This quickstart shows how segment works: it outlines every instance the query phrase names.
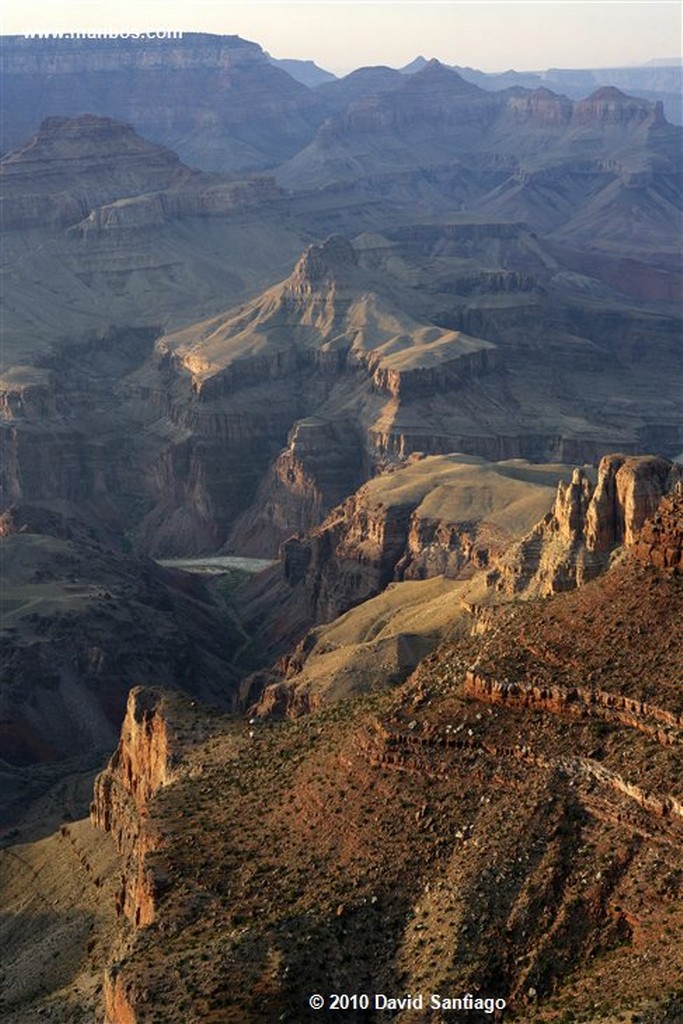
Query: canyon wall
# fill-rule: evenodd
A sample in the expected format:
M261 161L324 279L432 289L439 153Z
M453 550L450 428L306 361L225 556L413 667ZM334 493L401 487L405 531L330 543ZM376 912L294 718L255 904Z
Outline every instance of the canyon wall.
M244 617L249 629L257 630L270 650L279 653L299 640L312 625L329 622L350 608L381 592L392 581L429 579L443 574L452 579L468 578L484 567L492 570L505 549L548 507L558 480L570 467L558 465L534 466L523 461L489 463L473 456L452 455L409 458L402 466L372 479L327 516L320 526L285 541L281 547L281 564L255 579L244 590Z
M601 459L595 486L582 469L575 470L570 483L559 483L553 510L521 541L504 556L488 582L499 590L511 594L523 592L544 596L557 591L571 589L593 578L604 570L613 551L621 546L633 547L644 524L654 516L662 498L683 479L683 466L655 456L609 455ZM666 556L674 565L677 557L673 552ZM648 527L647 537L652 537L652 527Z

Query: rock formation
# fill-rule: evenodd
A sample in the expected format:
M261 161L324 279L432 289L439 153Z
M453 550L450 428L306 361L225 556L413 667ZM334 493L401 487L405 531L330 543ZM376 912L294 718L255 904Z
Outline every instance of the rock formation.
M71 227L80 232L105 231L130 228L138 230L160 225L169 220L191 216L221 216L275 198L279 193L270 179L257 178L252 181L222 179L186 167L172 150L153 144L137 135L131 126L108 118L85 114L75 118L54 117L46 119L29 142L4 157L0 165L3 196L2 223L4 230L24 231L30 228Z
M241 706L257 705L257 714L301 714L327 701L399 683L444 636L478 629L488 613L481 606L485 572L492 570L515 537L520 537L543 508L548 506L562 466L536 466L520 461L492 464L465 455L414 459L401 468L374 479L328 516L321 526L282 544L282 563L253 579L241 592L243 621L248 631L259 635L262 649L272 659L285 654L269 671L258 671L241 683Z
M73 506L126 535L138 551L163 555L236 549L272 555L287 535L313 527L378 469L415 453L467 452L490 460L593 461L608 451L656 450L669 455L680 450L678 318L674 311L675 259L665 256L655 192L666 161L654 158L655 134L668 153L669 126L660 124L652 137L634 123L604 127L602 162L611 168L600 233L611 254L604 258L556 235L566 228L567 203L548 199L557 187L594 232L595 211L580 205L580 182L559 147L556 167L524 167L501 156L500 171L486 171L486 217L472 192L458 215L444 218L437 193L425 198L426 222L403 224L402 202L341 200L334 191L286 198L265 178L239 181L192 170L167 148L144 140L129 127L95 114L47 119L32 141L3 160L7 217L18 229L7 233L10 302L5 317L7 367L0 382L5 457L2 500ZM438 123L492 98L436 64L393 90L388 117L418 124L426 102ZM638 220L640 255L625 255L620 233L629 230L623 188L659 218ZM649 182L628 184L629 175L642 173L625 158L613 166L608 155L612 130L625 133ZM527 201L545 212L542 228L550 242L525 225ZM326 232L328 223L347 232L308 246L295 264L302 241ZM650 223L659 256L642 250ZM642 297L626 301L619 287Z
M392 580L428 578L446 573L450 578L466 577L481 566L491 565L547 501L561 466L535 466L522 462L489 464L477 458L453 455L416 459L396 471L376 477L330 513L321 526L284 542L281 551L282 565L249 586L244 620L271 621L275 630L270 642L278 646L301 635L302 626L328 621L381 591ZM272 604L274 615L264 611Z
M595 486L583 469L575 470L570 484L559 483L554 509L523 540L504 556L498 570L491 574L490 583L500 590L510 593L526 592L543 595L581 585L603 571L613 551L620 546L633 547L644 524L654 514L663 496L673 489L683 477L683 469L679 464L654 456L629 457L622 455L609 455L600 460Z
M277 726L217 721L197 706L145 690L133 693L119 751L96 787L95 819L120 835L163 834L163 846L143 854L151 879L139 901L140 920L122 931L122 944L107 971L103 995L110 1024L147 1024L160 1009L171 1024L237 1011L247 1024L290 1013L333 971L342 988L378 975L384 992L398 976L410 990L468 992L477 981L518 1016L550 1021L560 1012L649 1013L651 1021L670 1019L682 963L675 928L683 815L677 752L683 720L677 681L681 666L680 589L673 575L630 557L582 588L518 607L482 637L455 639L427 658L399 690L301 717ZM680 532L680 508L665 506L671 527ZM139 876L139 861L132 861L126 876L131 886ZM458 956L442 955L452 943Z
M496 94L432 60L406 74L375 68L313 91L290 78L255 43L191 34L181 40L8 39L2 48L3 162L3 366L0 378L0 541L3 551L0 750L0 883L3 1022L99 1020L114 1024L298 1023L311 991L489 991L518 1017L548 1024L569 1010L585 1020L659 1011L670 1020L683 967L674 900L680 880L681 468L668 460L681 449L680 130L665 121L659 104L589 83L580 100L511 79ZM159 568L144 556L223 551L275 555L282 559L224 603L212 599L229 585ZM90 824L63 821L82 813L86 785L125 718L118 750L96 783ZM232 712L261 701L252 723L204 709L204 699ZM235 652L245 664L260 671L238 681ZM119 920L96 908L99 889ZM101 1006L95 977L105 966Z
M149 804L156 793L173 779L174 741L163 705L162 692L138 687L130 691L118 747L105 770L95 781L91 818L94 826L112 834L123 863L122 883L116 911L124 913L138 928L151 924L156 915L156 900L164 882L149 865L147 856L160 846L160 838L148 824Z
M226 171L263 169L291 155L307 140L325 113L314 93L272 63L259 45L231 36L185 33L182 38L138 38L107 40L67 38L35 40L17 36L6 38L2 56L3 93L2 110L4 147L16 146L34 130L40 120L53 115L74 116L97 106L95 113L134 124L137 131L158 142L179 150L184 161L209 170Z
M679 573L683 570L683 495L680 481L676 486L674 493L665 495L660 502L653 516L645 522L635 542L634 549L636 555L657 568Z
M678 541L673 524L676 514L674 497L664 497L654 520L640 534L642 524L680 475L680 467L657 457L611 456L603 458L597 474L589 467L574 470L570 483L559 482L553 509L522 540L514 540L551 494L544 488L534 492L533 470L521 463L495 465L433 458L419 461L365 487L307 536L290 539L282 547L283 564L249 585L245 593L244 619L271 645L271 657L305 636L268 671L258 671L241 684L241 701L258 715L298 715L354 693L397 685L444 636L465 633L481 634L496 624L507 602L521 594L526 599L580 586L604 572L612 556L637 544L639 553L656 564L678 566ZM451 590L426 588L420 595L397 581L426 580L442 576L454 581Z

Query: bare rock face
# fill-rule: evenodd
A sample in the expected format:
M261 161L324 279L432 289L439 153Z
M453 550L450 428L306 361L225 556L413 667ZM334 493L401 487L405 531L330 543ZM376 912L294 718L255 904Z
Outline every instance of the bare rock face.
M342 236L332 235L320 245L310 245L296 265L289 282L289 292L294 295L309 296L325 281L330 282L333 275L343 269L357 266L358 260L351 244Z
M575 470L570 484L560 483L553 511L534 527L530 534L504 556L499 569L489 579L498 589L511 593L527 591L544 595L583 584L604 570L613 551L620 546L633 547L644 523L653 515L661 500L683 477L683 467L657 456L626 456L617 454L606 456L601 460L595 485L584 468Z
M137 928L152 923L155 915L155 897L164 884L145 863L147 855L159 846L159 838L146 826L147 806L154 795L172 779L173 733L165 715L161 691L136 687L130 693L118 747L105 770L96 778L91 814L92 823L103 831L111 832L125 864L117 910L126 914Z
M598 480L591 504L587 512L585 524L586 544L589 549L600 553L608 551L620 544L632 546L638 533L646 520L653 515L663 494L672 489L676 481L682 478L683 468L659 457L629 457L616 455L605 457L600 463Z
M524 95L510 97L507 103L507 111L510 117L515 121L558 125L565 124L571 121L573 110L573 103L565 96L558 95L544 87L542 87Z
M585 588L518 607L481 638L461 637L444 644L396 691L288 721L276 728L255 722L251 730L197 708L187 729L167 697L133 706L121 744L128 751L111 773L121 773L128 807L136 808L124 763L143 775L162 736L161 717L173 749L180 726L187 736L173 780L148 799L144 829L164 831L164 848L144 853L144 869L165 870L166 891L155 896L152 927L124 925L103 989L109 1024L200 1024L211 1019L263 1024L284 1015L299 1022L302 1005L330 969L348 990L359 976L369 988L381 964L383 992L402 971L408 991L469 992L484 978L518 1021L558 1019L558 1013L594 1021L596 1003L615 1019L626 1014L654 1024L677 1022L682 953L674 928L683 832L680 756L681 589L676 580L628 559ZM458 949L457 957L433 954L437 946ZM130 863L131 886L139 868ZM492 1014L471 1015L480 1024Z
M235 645L225 633L225 619L200 579L118 553L107 546L106 528L98 535L89 524L39 506L11 506L0 516L0 552L3 568L3 610L0 643L0 734L4 770L15 782L0 786L0 835L34 828L25 795L29 791L35 803L43 801L37 817L51 818L61 808L64 814L79 817L88 805L83 790L56 786L58 780L75 772L92 772L115 743L131 686L150 678L159 684L204 696L214 704L225 706L236 696L235 674L230 664Z
M18 304L8 305L14 365L0 383L4 462L1 484L5 500L75 504L129 536L136 549L157 555L205 553L223 549L270 555L289 534L315 526L384 461L399 463L412 453L466 452L492 460L514 458L581 463L615 450L680 451L678 405L680 366L675 317L602 302L602 288L584 254L576 267L524 226L527 209L511 210L497 186L490 197L505 216L476 210L472 221L440 224L425 206L426 223L399 226L384 197L368 213L333 211L333 190L324 189L310 212L311 195L286 200L265 177L242 183L193 170L162 145L145 141L130 127L105 116L49 117L33 139L2 162L8 222L29 227L36 248L28 262L21 253L23 234L12 232L12 281ZM405 140L414 159L427 113L436 126L427 158L441 168L461 113L481 150L480 123L469 116L481 104L506 126L505 141L518 139L501 104L520 101L520 117L542 127L564 106L553 94L493 96L463 82L455 73L433 64L423 78L397 83L394 98L376 97L362 115L418 132ZM559 178L545 168L520 168L518 156L493 148L485 187L517 171L513 193L546 211L548 190L592 177L567 170L564 121L555 134L562 141ZM210 56L229 76L256 68L259 50L218 41ZM286 281L270 284L289 262L292 226L308 241L334 229L355 238L359 220L367 232L352 244L338 234L308 248ZM181 67L198 69L205 40L172 49ZM658 252L662 223L673 224L653 194L648 200ZM113 73L112 52L84 47L99 74ZM626 222L619 192L600 236L610 242L612 213L620 230ZM572 191L548 224L558 224L577 208ZM601 295L600 306L583 307L574 288ZM389 174L386 146L372 137L383 174ZM38 367L25 367L32 345L44 346ZM81 50L70 43L64 47L65 67ZM582 222L593 237L595 220L587 212ZM50 62L45 54L31 70L44 72ZM224 287L228 312L216 316ZM118 55L136 67L132 49ZM26 75L30 62L11 57ZM621 165L604 172L612 182ZM420 169L415 181L433 180ZM639 380L647 366L648 388Z
M520 459L492 464L470 455L416 457L396 470L377 476L335 509L317 527L283 542L281 549L281 564L253 581L245 591L245 620L252 631L259 630L265 645L278 655L316 624L329 622L349 609L379 593L392 581L422 580L441 575L454 579L466 579L479 569L496 565L499 557L514 539L522 537L551 499L554 489L565 468L557 465L533 466Z
M661 102L654 104L625 94L614 86L603 86L584 99L574 104L573 121L578 124L598 123L603 124L610 123L614 124L637 123L648 121L653 124L660 124L664 122L663 110Z
M16 366L4 372L0 378L0 419L9 422L20 420L38 420L43 417L52 418L56 412L56 398L54 385L49 371L27 366Z
M4 158L1 167L3 186L3 227L24 229L34 225L67 225L77 223L93 208L121 197L166 188L192 176L190 169L183 166L174 152L141 139L131 127L107 118L86 115L73 119L53 117L45 120L29 142Z
M289 536L320 524L327 513L362 483L364 461L362 441L354 424L327 420L312 416L297 422L290 432L287 444L264 477L251 508L238 519L225 546L225 550L253 556L270 556Z
M645 523L635 544L634 549L636 556L658 568L677 573L683 572L683 489L679 481L674 492L663 497L653 517Z

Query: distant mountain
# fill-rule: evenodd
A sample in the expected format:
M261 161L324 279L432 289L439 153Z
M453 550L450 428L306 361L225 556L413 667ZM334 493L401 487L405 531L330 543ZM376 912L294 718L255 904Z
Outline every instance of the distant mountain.
M427 65L428 61L424 56L420 55L408 64L399 69L400 73L405 74L413 74L422 70Z
M681 473L667 458L683 448L681 129L666 121L662 104L569 70L567 91L506 71L495 91L436 61L418 60L412 75L379 66L309 88L238 37L190 35L180 40L8 40L0 49L6 153L0 161L3 365L0 380L0 838L0 876L1 1017L9 1024L106 1020L114 1024L304 1021L311 992L360 992L352 1018L383 1019L393 1006L363 1007L363 992L479 993L501 998L517 1021L679 1021L683 951L672 915L681 862L680 693L683 542ZM84 823L87 775L114 741L131 686L119 748L95 788L91 814L119 851ZM247 583L245 559L201 559L215 574L201 582L187 572L190 555L268 556L274 563ZM182 571L162 569L148 559L182 555Z
M613 85L630 94L655 102L661 101L665 115L670 122L679 125L683 123L683 109L681 95L683 91L683 65L680 59L673 58L650 62L641 66L592 69L564 69L554 68L532 72L519 72L511 69L504 72L488 73L467 66L451 65L462 77L489 91L496 91L517 86L532 89L544 86L554 91L562 93L573 99L580 99L599 87ZM422 70L428 62L422 55L399 70L403 74L414 74Z
M260 176L250 179L208 174L186 166L172 150L139 136L132 127L105 117L85 115L75 118L48 117L34 135L0 162L1 215L5 258L3 285L8 300L3 311L3 363L24 362L59 338L82 339L103 323L167 324L203 315L266 285L289 267L304 245L302 232L274 211L262 216L282 194L271 178ZM259 209L247 232L241 219Z
M323 83L336 81L337 76L320 67L313 60L281 59L272 58L268 53L268 58L272 64L287 72L295 80L309 87L313 88Z
M364 98L397 89L403 86L405 80L401 73L393 69L383 66L361 67L343 78L321 85L317 90L318 94L323 98L330 111L341 112L351 103Z
M260 46L237 37L189 33L178 40L27 39L19 36L5 36L0 47L2 152L21 144L47 116L73 117L88 112L128 122L149 139L175 149L186 163L209 170L254 170L272 166L299 150L325 115L317 95L270 61Z
M565 243L591 241L592 248L611 249L625 245L634 256L646 248L675 254L680 243L680 128L667 124L660 105L627 95L615 87L602 87L576 102L543 86L532 91L518 87L490 93L437 61L430 61L419 71L408 77L384 68L364 69L320 89L338 102L350 101L320 127L310 143L277 170L276 178L283 187L301 189L344 186L405 205L451 209L473 208L501 219L523 220L543 232L561 229ZM628 208L638 209L638 220L627 215ZM597 235L590 225L593 221L602 225Z
M455 450L488 458L585 459L613 449L680 452L679 248L681 227L679 170L681 130L667 123L658 107L608 86L577 102L546 89L513 88L493 94L433 60L411 77L383 68L365 69L311 92L271 66L259 48L247 45L242 114L253 101L261 73L314 97L326 119L276 171L277 178L216 175L192 169L170 149L105 116L55 117L2 161L5 237L4 372L0 392L10 444L1 479L4 500L73 503L126 534L135 549L170 554L235 549L274 553L277 541L316 522L377 467L419 451L437 454ZM245 136L236 102L230 122ZM272 141L261 135L263 158Z

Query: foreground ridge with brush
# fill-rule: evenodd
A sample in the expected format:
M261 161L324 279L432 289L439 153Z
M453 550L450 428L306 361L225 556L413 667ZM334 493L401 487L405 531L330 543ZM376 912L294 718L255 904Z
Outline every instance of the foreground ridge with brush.
M132 691L118 751L95 786L92 821L114 838L122 873L116 901L118 938L104 976L102 997L108 1023L314 1020L307 1001L311 992L478 994L507 1002L504 1020L532 1022L628 1020L675 1022L681 963L680 863L683 840L683 793L680 787L681 697L683 582L676 566L661 567L660 551L681 550L683 497L667 495L634 544L606 573L576 590L511 608L487 633L442 645L397 689L339 703L291 721L248 723L214 714L192 699L151 688ZM484 1012L428 1008L348 1010L339 1018L350 1021L491 1021ZM81 825L64 827L60 842L79 842Z

